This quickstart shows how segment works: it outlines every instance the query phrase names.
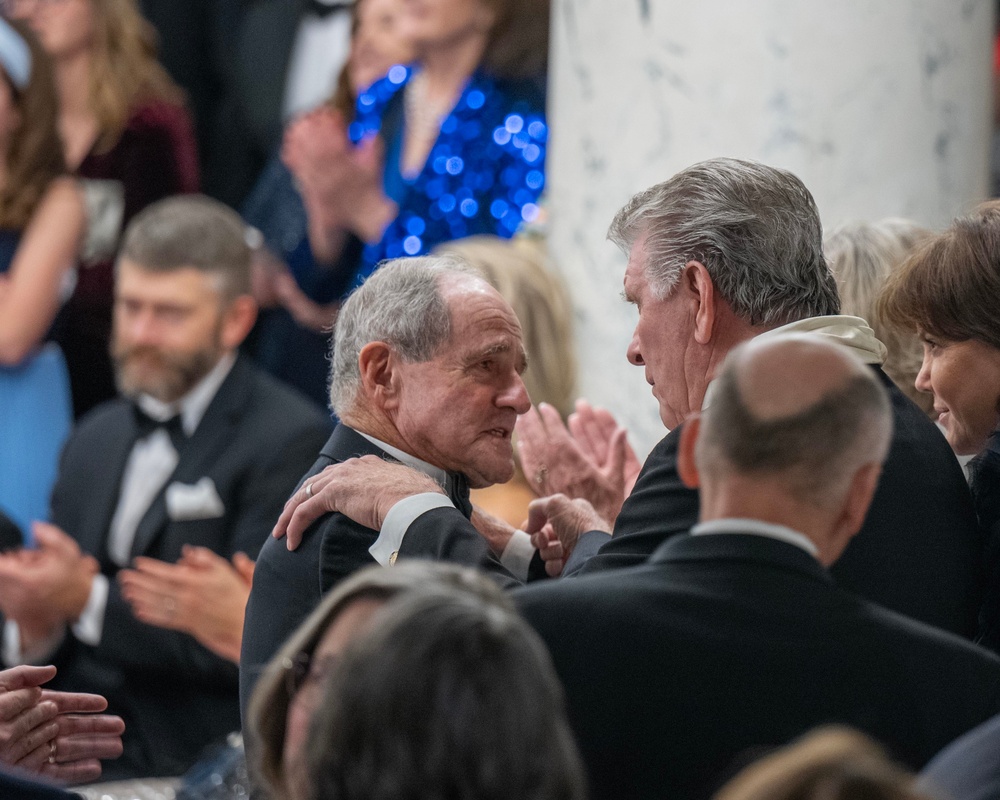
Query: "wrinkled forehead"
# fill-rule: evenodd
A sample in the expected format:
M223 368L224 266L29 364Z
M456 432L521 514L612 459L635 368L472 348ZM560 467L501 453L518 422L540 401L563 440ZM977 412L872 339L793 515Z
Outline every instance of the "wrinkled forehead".
M498 352L511 350L523 355L523 336L520 323L512 307L488 282L474 275L454 275L441 282L441 291L449 310L451 325L450 346L459 349L480 349L487 343Z

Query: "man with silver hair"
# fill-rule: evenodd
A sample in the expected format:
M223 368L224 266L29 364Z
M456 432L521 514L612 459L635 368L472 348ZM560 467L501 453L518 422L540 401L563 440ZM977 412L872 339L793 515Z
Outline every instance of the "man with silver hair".
M341 421L295 494L308 499L324 485L323 468L348 460L362 471L367 467L379 468L378 486L388 499L356 521L341 513L327 513L305 530L302 546L293 552L273 538L262 548L247 609L241 664L241 693L244 709L260 671L286 637L340 579L373 562L387 565L414 553L427 557L482 564L506 584L526 580L533 550L526 534L511 538L496 558L471 523L469 490L509 480L514 471L511 437L517 417L531 406L521 375L526 367L520 324L504 298L462 262L448 256L428 256L387 262L347 299L337 319L331 373L331 404Z
M518 424L522 469L542 498L533 504L528 529L552 573L572 574L641 565L670 537L686 532L697 521L699 493L683 484L677 470L677 449L685 416L702 408L714 373L733 346L750 339L785 332L812 332L848 349L869 366L890 394L896 430L883 476L863 528L831 572L841 585L885 606L961 635L973 636L982 592L980 573L982 545L965 479L946 441L925 415L894 386L881 367L886 351L862 318L840 315L836 283L823 256L821 223L813 198L801 181L790 172L755 162L720 158L699 163L636 195L617 215L608 234L628 255L623 296L638 308L638 320L626 357L644 370L668 433L653 449L626 499L621 463L625 431L585 419L583 427L608 434L605 447L590 451L568 432L552 409L528 412ZM341 472L339 466L323 476L321 497L292 499L297 507L278 524L292 541L315 514L334 508L358 516L392 500L370 474ZM510 530L491 534L493 549L502 549ZM606 454L603 461L589 454L600 450Z
M692 800L709 796L736 761L750 753L784 744L816 726L835 722L856 727L882 742L901 762L918 769L944 745L1000 709L1000 658L968 642L888 611L834 584L826 570L839 559L863 523L891 441L893 413L883 380L848 352L816 335L791 334L756 338L733 349L723 363L709 407L682 425L676 467L686 486L700 488L700 517L688 534L671 538L641 567L531 586L514 594L520 610L546 642L566 691L570 712L595 798Z
M730 350L742 341L789 332L812 332L849 350L866 363L890 395L896 430L883 476L865 523L831 573L841 585L887 607L964 636L973 635L981 594L979 567L982 547L964 476L944 439L918 408L899 391L881 368L887 352L862 318L840 315L836 283L823 254L820 218L809 190L792 173L758 163L731 159L716 159L693 165L668 180L636 195L615 217L608 236L628 255L623 297L637 307L638 321L627 354L630 363L643 368L669 433L651 452L627 499L618 496L617 509L598 514L586 500L597 495L554 480L570 471L559 466L572 459L575 486L597 486L598 467L584 458L569 433L546 414L544 426L533 411L518 426L524 471L531 476L546 464L550 497L536 502L529 530L534 533L550 521L559 535L566 564L564 573L587 573L641 564L666 540L691 528L697 518L700 494L682 483L677 466L677 450L685 417L703 408L713 375Z

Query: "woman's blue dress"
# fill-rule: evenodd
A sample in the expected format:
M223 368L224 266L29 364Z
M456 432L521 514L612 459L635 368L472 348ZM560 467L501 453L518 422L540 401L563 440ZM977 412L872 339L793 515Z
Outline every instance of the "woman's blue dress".
M17 366L10 367L0 366L0 509L20 527L26 543L30 543L30 521L48 519L50 493L55 480L60 451L71 427L72 412L68 374L63 356L57 345L50 342ZM21 235L20 231L0 230L0 273L6 272L12 263Z

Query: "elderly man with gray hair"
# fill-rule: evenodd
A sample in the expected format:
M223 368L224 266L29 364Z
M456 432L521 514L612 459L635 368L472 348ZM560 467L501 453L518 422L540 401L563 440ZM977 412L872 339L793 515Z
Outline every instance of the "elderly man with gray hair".
M707 409L683 424L677 458L679 474L687 486L700 488L700 517L689 533L671 538L640 568L530 586L514 594L520 610L545 640L563 684L595 798L707 798L738 757L783 744L822 723L848 724L874 736L911 769L920 767L946 743L991 715L1000 705L1000 658L963 640L884 609L836 586L827 572L862 526L890 444L893 414L887 394L876 374L846 351L812 334L761 337L735 348L724 362Z
M245 707L260 671L286 637L336 583L359 568L374 563L388 565L411 554L483 565L506 585L526 580L534 551L526 534L508 538L494 553L472 525L468 490L510 480L514 470L511 437L517 417L531 406L521 375L526 366L520 326L511 308L491 286L460 261L448 256L428 256L387 262L346 301L337 319L331 374L331 404L341 421L294 496L310 498L325 479L319 474L328 466L349 460L359 470L377 466L385 500L356 521L341 513L328 513L306 529L302 546L293 552L273 538L261 549L246 615L241 662L241 697Z

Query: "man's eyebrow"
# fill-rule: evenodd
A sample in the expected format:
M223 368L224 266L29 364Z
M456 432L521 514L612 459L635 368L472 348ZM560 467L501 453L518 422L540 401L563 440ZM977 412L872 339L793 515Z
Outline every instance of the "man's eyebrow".
M624 301L631 304L635 304L635 300L628 291L628 290L623 288L620 293L620 299Z

